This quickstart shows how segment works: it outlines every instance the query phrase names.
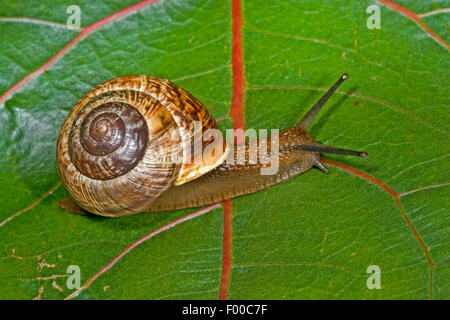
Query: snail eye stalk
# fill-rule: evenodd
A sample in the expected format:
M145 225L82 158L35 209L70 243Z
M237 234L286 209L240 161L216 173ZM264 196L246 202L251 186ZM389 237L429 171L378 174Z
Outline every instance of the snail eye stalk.
M326 102L327 102L332 95L343 82L348 78L348 74L344 73L336 82L321 98L308 112L299 122L297 125L304 130L307 131L311 125L318 113Z
M319 143L315 144L307 145L300 145L295 147L296 149L301 150L316 152L332 154L348 155L353 156L358 156L362 158L367 158L368 156L367 152L350 150L346 149L343 149L335 147L323 145Z
M297 126L306 131L310 128L311 125L318 113L333 94L342 83L348 78L348 74L344 73L336 82L316 103L308 112L299 122ZM308 145L299 145L294 147L295 149L316 152L332 154L348 155L353 156L358 156L363 158L367 158L368 156L367 152L356 151L329 146L324 145L320 143L316 142ZM327 172L326 167L319 162L316 165L325 172Z

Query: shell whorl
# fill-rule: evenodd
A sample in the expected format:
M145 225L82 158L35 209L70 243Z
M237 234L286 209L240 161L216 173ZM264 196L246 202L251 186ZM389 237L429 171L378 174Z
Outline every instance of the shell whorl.
M128 172L134 168L144 156L149 137L147 125L144 117L132 106L123 102L107 102L89 111L89 114L82 119L77 119L72 127L69 136L69 154L75 167L84 175L90 178L100 180L107 180L115 178Z
M57 159L59 172L64 184L72 197L80 206L89 211L100 215L117 216L142 211L163 192L173 184L181 184L211 170L222 163L227 154L213 162L191 163L185 159L194 157L191 148L192 140L203 136L195 131L216 128L215 121L204 106L196 99L181 88L165 80L148 76L138 75L115 78L95 87L79 100L65 120L58 139ZM202 125L199 129L194 125L194 121L201 121Z

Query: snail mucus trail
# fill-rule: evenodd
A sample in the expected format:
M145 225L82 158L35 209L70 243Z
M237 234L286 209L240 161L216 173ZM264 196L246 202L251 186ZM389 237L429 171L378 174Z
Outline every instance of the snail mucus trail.
M258 143L258 139L249 141L230 149L230 145L225 142L223 156L212 160L208 159L195 164L185 163L178 164L170 163L170 156L177 155L182 158L191 147L191 137L195 136L193 120L202 121L202 132L210 128L217 128L216 123L204 105L182 88L164 79L142 75L119 77L97 86L80 99L66 118L58 138L57 159L59 174L72 199L63 199L59 205L66 210L79 213L85 210L102 216L116 217L142 212L152 212L204 206L246 194L250 194L295 177L315 166L327 173L328 169L320 161L320 153L325 153L367 157L367 153L328 146L314 140L307 133L314 119L325 103L348 76L344 73L299 122L289 128L278 132L278 171L270 175L261 175L261 169L271 165L258 156L256 161L248 161L250 152ZM152 148L167 150L156 163L152 155ZM224 161L228 152L235 158L244 156L244 161ZM193 135L186 140L178 133L181 129ZM138 141L128 141L134 137Z

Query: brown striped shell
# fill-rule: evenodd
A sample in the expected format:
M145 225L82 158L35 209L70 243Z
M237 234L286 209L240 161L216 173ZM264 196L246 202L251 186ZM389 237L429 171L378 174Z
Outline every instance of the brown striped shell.
M143 211L162 193L172 185L178 185L196 178L220 165L227 156L228 148L226 142L222 156L211 158L203 158L201 154L208 143L201 140L206 129L217 128L215 121L202 103L183 89L166 80L143 75L135 75L115 78L95 87L79 100L68 115L59 134L57 149L57 163L60 176L66 188L75 202L87 211L106 216L118 216ZM193 150L192 145L197 140L203 149ZM197 127L195 121L200 121L202 125Z

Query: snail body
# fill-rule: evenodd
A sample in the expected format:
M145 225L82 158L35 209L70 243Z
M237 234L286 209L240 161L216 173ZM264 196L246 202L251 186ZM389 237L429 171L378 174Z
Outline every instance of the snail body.
M258 145L258 140L248 142L243 145L245 157L244 161L236 161L232 163L224 162L213 170L187 183L169 189L154 201L151 206L147 208L147 212L170 210L193 207L216 203L221 201L256 192L292 178L320 164L318 152L307 152L300 150L291 150L291 146L315 141L308 137L299 127L295 126L279 133L279 168L276 174L270 175L261 175L261 168L269 165L261 163L259 156L257 162L252 163L248 161L252 144ZM238 147L234 151L234 160L239 158Z
M115 78L95 87L76 103L63 124L58 138L57 149L57 161L59 174L72 199L83 209L95 214L114 217L143 212L150 212L202 206L258 191L296 176L316 166L326 172L325 166L320 163L319 157L321 152L366 156L365 153L325 146L315 141L307 134L307 130L318 111L347 76L343 75L336 83L299 123L281 132L278 137L278 151L279 170L274 174L260 175L261 168L271 166L259 156L253 161L249 161L251 151L259 144L257 139L233 148L226 141L204 140L206 130L217 129L216 122L203 104L182 88L164 79L142 75ZM215 141L216 151L206 156L204 151L211 146ZM194 143L200 144L201 148L193 148ZM226 161L228 156L237 161ZM269 153L273 152L268 145Z

